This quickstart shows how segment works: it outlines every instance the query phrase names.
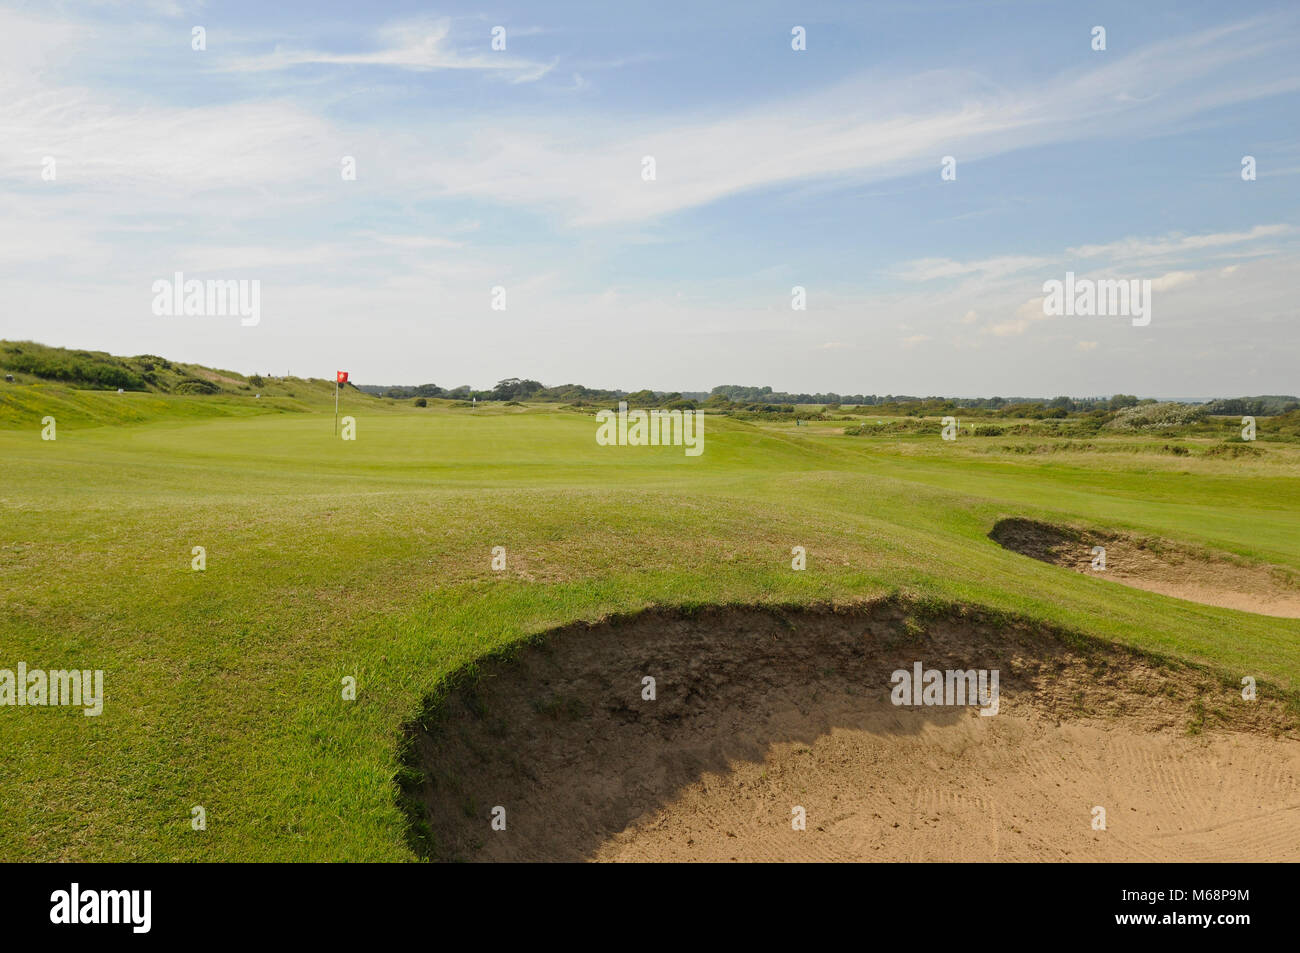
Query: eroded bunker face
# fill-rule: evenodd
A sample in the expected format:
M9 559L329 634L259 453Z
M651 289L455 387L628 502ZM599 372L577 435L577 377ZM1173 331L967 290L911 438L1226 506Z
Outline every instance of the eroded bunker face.
M1300 859L1300 815L1284 808L1300 799L1300 749L1293 712L1267 700L1244 707L1237 684L1193 667L1051 631L1036 624L960 607L929 608L888 600L850 609L719 608L690 613L657 611L595 625L568 626L450 680L451 689L410 732L412 764L425 778L405 789L413 843L424 856L444 860L751 860ZM977 704L896 704L896 671L923 670L1000 673L997 715Z
M1062 526L1021 518L999 520L988 536L1005 548L1037 560L1104 580L1202 604L1279 617L1300 618L1300 580L1283 568L1253 563L1234 555L1133 534Z

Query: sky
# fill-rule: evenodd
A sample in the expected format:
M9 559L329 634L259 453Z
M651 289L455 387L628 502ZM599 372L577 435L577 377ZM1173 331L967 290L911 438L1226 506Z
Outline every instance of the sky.
M92 2L0 3L0 337L123 354L149 353L244 372L326 377L343 368L358 383L489 387L506 376L607 388L700 391L721 384L768 385L779 391L969 396L1227 396L1300 392L1300 8L1292 3L795 2L590 3ZM1140 327L1124 316L1045 315L1044 282L1077 278L1151 281L1151 322ZM260 282L260 317L156 314L154 284L181 272L187 280Z

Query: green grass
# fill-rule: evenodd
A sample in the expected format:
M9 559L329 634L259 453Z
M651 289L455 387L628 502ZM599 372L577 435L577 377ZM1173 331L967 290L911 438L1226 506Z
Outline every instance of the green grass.
M428 409L347 392L344 411L357 417L356 442L332 436L332 382L301 382L294 397L120 395L29 383L8 391L0 405L0 665L105 670L106 711L96 719L68 709L0 707L0 860L411 860L397 794L400 730L447 675L485 653L553 626L658 605L849 602L899 592L921 599L975 603L1293 689L1300 687L1300 624L1174 600L1062 570L1005 551L985 536L999 517L1017 516L1127 530L1225 550L1300 571L1300 446L1262 443L1262 456L1236 459L1145 454L1141 435L1102 436L1132 450L1030 454L990 451L1011 438L961 438L953 444L922 434L845 437L827 428L707 418L705 455L691 459L678 448L599 448L591 416L549 407L457 408L431 399ZM40 417L58 418L58 440L40 440ZM808 570L789 569L793 545L807 547ZM207 572L190 571L191 548L207 549ZM508 569L490 571L493 546L507 547ZM206 807L208 830L190 830L193 805ZM357 678L358 700L341 699L343 677ZM557 718L572 710L575 699L556 699Z

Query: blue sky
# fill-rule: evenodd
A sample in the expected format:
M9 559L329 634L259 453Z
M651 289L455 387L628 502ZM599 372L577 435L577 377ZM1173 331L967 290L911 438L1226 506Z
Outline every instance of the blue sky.
M188 3L171 2L0 5L0 277L6 290L0 336L127 353L154 353L240 370L326 376L343 367L359 382L488 386L506 375L610 387L701 390L723 382L851 393L1211 396L1298 391L1300 250L1300 15L1291 4L803 3L640 4ZM1153 281L1152 322L1042 315L1042 283L1065 274ZM188 278L260 280L263 319L253 328L234 318L154 316L151 284L179 270ZM807 311L790 309L794 285L806 287ZM506 288L506 311L490 309L492 287ZM342 156L356 157L356 181L341 178ZM793 26L806 28L807 50L791 50ZM1244 155L1256 157L1257 179L1242 181ZM945 155L957 159L956 180L939 176ZM1106 51L1091 49L1095 25L1106 27ZM492 27L505 27L506 50L491 49ZM206 50L191 49L192 27L206 29ZM655 156L656 180L642 180L644 155ZM41 178L45 157L56 160L54 181Z

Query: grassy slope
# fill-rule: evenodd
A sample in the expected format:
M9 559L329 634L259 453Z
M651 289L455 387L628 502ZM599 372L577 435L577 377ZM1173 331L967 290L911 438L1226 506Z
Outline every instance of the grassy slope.
M563 622L662 603L851 600L900 590L1009 609L1135 645L1181 654L1287 686L1300 687L1300 623L1190 604L1070 573L1006 552L984 537L997 517L1012 514L1133 529L1219 547L1300 570L1300 448L1276 444L1259 460L1180 459L1136 454L1018 456L983 453L988 442L909 436L844 438L820 428L786 428L709 418L704 457L687 459L678 448L598 448L591 417L546 410L417 410L353 394L359 440L340 442L319 398L310 413L272 413L231 396L221 417L200 417L191 400L99 393L104 400L167 400L132 426L61 425L57 442L40 441L38 407L23 412L20 429L0 430L0 666L104 668L109 699L99 719L66 709L0 709L0 859L409 859L394 799L398 729L442 675L493 647ZM491 573L488 553L497 544L508 548L509 571ZM208 831L191 831L188 812L198 803L208 811ZM790 547L808 547L808 571L790 571ZM340 700L340 678L357 676L359 701ZM207 547L208 571L190 572L190 549Z
M65 384L42 382L10 384L0 383L0 429L40 428L40 421L47 415L55 418L59 430L126 424L163 423L181 424L219 417L246 417L266 414L299 413L316 410L333 412L334 384L327 381L293 379L262 390L252 388L246 393L226 393L188 396L146 392L124 392L79 389ZM392 409L397 402L367 396L349 388L341 393L341 408L376 410Z

